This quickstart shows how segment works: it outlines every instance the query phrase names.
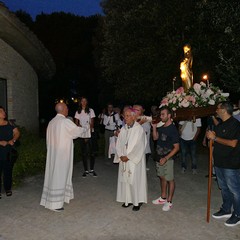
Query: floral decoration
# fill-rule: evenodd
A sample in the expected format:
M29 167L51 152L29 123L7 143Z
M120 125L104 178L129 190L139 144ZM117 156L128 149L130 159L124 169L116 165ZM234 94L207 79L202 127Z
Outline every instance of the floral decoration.
M201 83L196 83L187 91L189 92L184 92L184 88L182 87L179 88L175 91L173 91L169 93L163 98L161 102L160 107L164 106L168 106L174 111L179 108L205 107L215 105L222 101L228 100L227 99L230 93L225 93L217 87L211 84L208 86L203 82L199 82Z

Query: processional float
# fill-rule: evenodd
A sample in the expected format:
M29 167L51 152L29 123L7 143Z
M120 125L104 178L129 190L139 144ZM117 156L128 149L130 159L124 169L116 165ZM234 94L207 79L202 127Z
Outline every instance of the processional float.
M209 80L207 75L203 75L203 81L199 83L194 84L193 79L193 72L192 70L193 58L190 44L186 44L183 48L184 53L184 57L180 65L181 74L182 86L175 91L174 86L176 79L176 77L173 78L173 91L169 93L162 99L160 107L166 105L170 107L173 111L173 121L190 120L194 121L198 118L215 115L217 106L218 103L226 100L229 95L228 93L224 93L217 87L209 84ZM211 194L212 178L212 162L213 142L214 141L210 140L209 145L209 173L208 184L207 207L207 215L206 219L209 223L210 215Z

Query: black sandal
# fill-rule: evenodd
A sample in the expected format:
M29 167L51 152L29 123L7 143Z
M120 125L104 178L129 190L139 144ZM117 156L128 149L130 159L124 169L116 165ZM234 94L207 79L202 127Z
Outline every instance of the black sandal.
M7 197L12 196L12 191L10 190L6 192L6 195Z
M1 192L0 194L0 200L2 197Z

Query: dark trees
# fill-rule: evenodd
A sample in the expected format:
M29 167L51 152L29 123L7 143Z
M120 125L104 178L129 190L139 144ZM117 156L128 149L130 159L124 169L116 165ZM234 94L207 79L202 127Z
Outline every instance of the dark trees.
M133 102L149 102L158 100L172 88L171 81L174 76L178 77L178 84L181 83L179 76L179 64L183 55L182 48L185 43L190 43L193 49L194 62L193 66L195 83L201 80L203 73L209 73L211 82L234 92L239 91L239 42L239 9L240 3L237 1L229 1L185 0L160 1L156 0L134 0L130 1L124 0L120 1L116 0L103 0L102 3L105 15L104 36L102 63L104 76L108 84L112 85L116 98Z
M179 66L182 53L182 47L183 43L191 41L191 37L187 34L190 28L193 6L185 1L181 4L177 1L168 1L146 0L142 1L134 0L130 2L126 0L125 1L109 0L107 1L101 1L106 15L104 32L105 36L103 57L102 62L104 70L104 75L108 82L113 85L116 98L121 99L125 99L132 102L146 102L159 101L163 95L172 88L172 80L174 76L179 76Z
M91 105L95 106L98 105L99 79L99 72L95 66L94 57L94 45L93 41L97 26L101 16L81 17L61 12L59 13L53 13L49 15L45 14L38 15L34 23L33 30L38 37L50 52L54 59L57 69L56 74L52 80L47 82L40 81L40 96L42 101L44 101L43 106L48 102L54 103L55 99L64 98L69 99L79 97L84 95L89 98Z
M179 66L183 56L182 46L188 42L192 47L193 53L193 62L194 82L200 82L204 73L208 73L210 77L210 82L234 93L240 93L240 69L239 65L240 59L240 28L239 23L240 5L239 1L213 0L130 0L102 0L102 6L104 10L105 16L94 16L86 18L64 13L54 13L50 15L42 14L37 17L35 23L23 12L17 13L25 23L29 25L52 54L57 66L57 74L53 80L47 83L41 82L40 93L47 102L63 96L69 98L86 94L94 105L103 106L108 100L116 100L123 103L129 103L140 102L145 104L153 103L157 104L167 91L172 91L172 78L177 77L176 87L181 85Z

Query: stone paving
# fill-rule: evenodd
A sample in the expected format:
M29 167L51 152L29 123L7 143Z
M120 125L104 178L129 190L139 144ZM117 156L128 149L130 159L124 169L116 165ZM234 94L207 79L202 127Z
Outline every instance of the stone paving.
M163 212L160 206L156 206L151 203L151 200L159 197L159 181L155 174L154 163L150 161L148 175L148 193L149 203L143 206L139 212L133 212L131 208L123 209L121 205L115 201L117 180L117 172L118 166L103 160L101 157L97 157L96 170L99 176L97 178L89 177L85 179L81 177L83 169L81 162L75 164L73 180L75 199L65 206L64 212L60 213L50 211L39 205L42 190L43 180L43 175L41 175L26 179L22 185L13 191L13 197L7 197L4 195L0 202L0 240L99 240L137 240L141 239L152 240L158 239L171 240L196 240L200 239L219 240L240 240L240 226L232 227L226 227L223 220L210 219L210 223L206 223L207 183L207 177L206 179L208 158L206 150L201 150L199 157L199 171L197 175L192 175L191 170L181 175L179 159L175 164L175 170L176 190L174 198L172 211L167 212ZM211 214L220 208L221 200L220 192L215 181L213 181L212 191Z

